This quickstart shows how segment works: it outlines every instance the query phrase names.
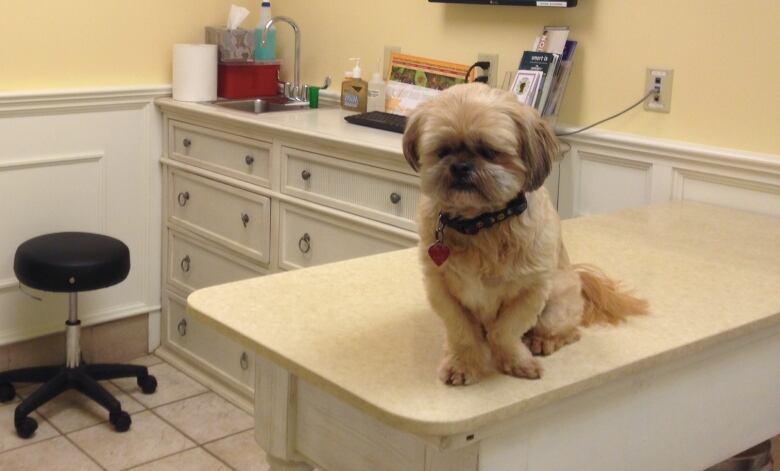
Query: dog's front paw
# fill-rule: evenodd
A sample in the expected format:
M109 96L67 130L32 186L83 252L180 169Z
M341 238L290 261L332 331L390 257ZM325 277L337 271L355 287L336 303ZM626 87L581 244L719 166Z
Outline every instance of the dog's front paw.
M538 361L526 353L527 357L524 355L515 355L497 359L496 364L497 369L505 374L520 378L535 379L541 378L543 370Z
M580 339L579 331L576 329L564 335L548 336L539 334L532 330L523 337L523 341L530 351L535 355L549 356L564 346L575 342Z
M439 368L438 377L444 384L457 386L460 385L469 385L478 382L481 377L481 370L477 367L473 365L469 365L448 355L443 360Z

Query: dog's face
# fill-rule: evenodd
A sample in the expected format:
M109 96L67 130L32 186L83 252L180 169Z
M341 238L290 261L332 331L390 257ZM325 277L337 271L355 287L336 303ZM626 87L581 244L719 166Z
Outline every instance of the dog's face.
M483 84L469 84L452 87L415 110L409 118L403 141L404 154L410 165L421 174L422 191L429 197L436 200L447 212L463 215L493 210L504 205L522 191L530 192L541 186L550 171L552 161L557 152L557 142L552 130L533 109L519 103L512 93L490 88Z

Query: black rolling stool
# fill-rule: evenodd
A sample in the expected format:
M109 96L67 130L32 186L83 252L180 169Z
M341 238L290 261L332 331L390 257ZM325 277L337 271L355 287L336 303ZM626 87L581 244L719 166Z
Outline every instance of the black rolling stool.
M69 317L66 323L66 361L64 366L50 366L19 369L0 373L0 401L9 401L15 396L15 390L11 382L38 382L44 384L22 401L15 411L14 422L18 435L23 438L29 438L37 428L37 422L28 415L42 405L68 389L74 388L99 403L109 411L109 422L121 433L130 429L131 417L121 409L121 404L97 381L125 377L137 377L137 382L144 394L151 394L156 390L157 382L144 366L113 364L84 364L81 360L79 339L80 325L77 314L77 292L105 288L119 283L127 277L130 267L129 248L122 242L110 237L96 234L73 232L63 232L40 236L29 240L20 245L15 253L14 268L15 274L21 283L39 290L69 293Z

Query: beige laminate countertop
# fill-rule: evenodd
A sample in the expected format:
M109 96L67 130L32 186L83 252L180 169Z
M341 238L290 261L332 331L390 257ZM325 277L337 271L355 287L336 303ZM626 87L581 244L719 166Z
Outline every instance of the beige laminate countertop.
M321 108L274 112L257 114L234 110L209 104L176 101L170 98L159 98L154 102L165 110L195 114L200 117L226 119L272 132L277 135L291 135L297 137L308 137L327 141L331 144L339 144L374 153L378 152L394 155L403 160L402 143L402 134L395 133L354 125L345 121L344 117L355 113L343 110L329 105Z
M447 387L436 378L444 330L426 302L416 248L212 287L194 292L188 299L190 314L244 343L299 376L372 415L403 430L422 435L447 435L468 432L650 367L667 364L722 341L780 323L780 219L706 205L679 202L603 215L569 220L563 222L564 238L573 261L594 263L631 286L650 301L652 314L615 327L584 328L582 340L540 361L546 370L543 379L534 381L496 375L469 387Z

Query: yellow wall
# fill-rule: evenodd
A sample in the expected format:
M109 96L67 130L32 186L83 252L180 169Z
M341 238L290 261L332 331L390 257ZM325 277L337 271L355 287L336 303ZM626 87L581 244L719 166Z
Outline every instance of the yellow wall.
M172 45L176 43L203 42L203 25L224 24L231 0L31 0L1 0L0 9L0 92L50 88L61 88L170 83Z
M325 75L332 75L337 86L344 70L350 69L347 57L362 56L366 76L373 72L385 44L400 45L405 52L470 63L479 51L500 53L500 74L516 66L523 49L528 48L544 24L567 24L580 43L574 73L562 110L561 123L586 124L618 111L642 96L646 66L666 67L676 69L671 114L648 113L639 109L602 127L616 131L761 152L780 153L780 60L776 59L780 38L780 3L776 0L581 0L577 9L553 9L433 4L420 0L274 0L274 13L289 15L298 21L303 31L303 78L310 83L320 83ZM169 83L171 44L202 41L203 25L223 23L230 3L242 4L256 12L260 1L238 0L87 0L55 1L3 0L0 10L0 91L57 88ZM280 25L280 47L291 68L292 35L287 25ZM253 26L257 17L255 12L244 25Z
M362 56L365 75L373 72L386 44L401 46L405 52L467 63L475 61L477 52L499 52L501 73L517 66L522 50L530 47L544 24L569 25L579 45L572 78L559 121L585 125L617 112L640 98L644 90L646 66L673 68L675 73L671 115L651 113L639 109L602 127L616 131L761 152L780 153L780 62L777 51L780 46L780 0L582 0L575 9L530 8L432 4L425 0L280 0L273 2L274 14L285 14L297 20L302 28L303 76L308 82L317 83L328 73L339 83L344 70L351 69L347 57ZM287 56L292 48L291 34L284 24L279 35Z

